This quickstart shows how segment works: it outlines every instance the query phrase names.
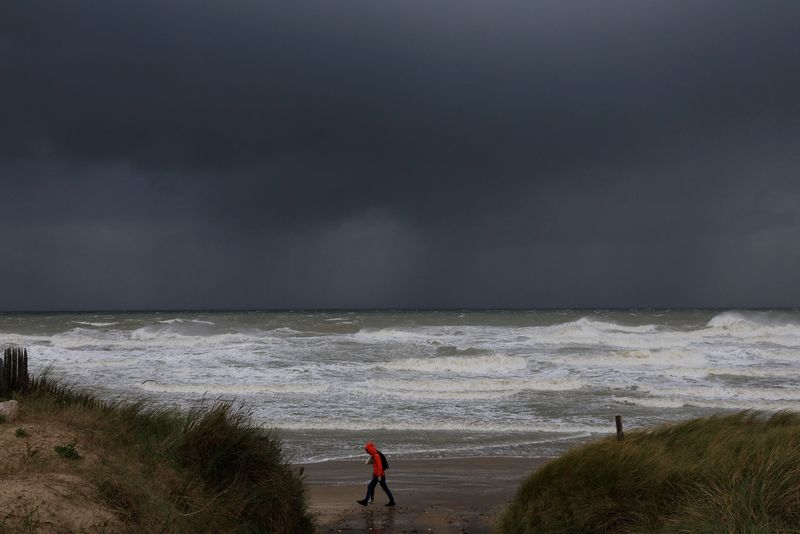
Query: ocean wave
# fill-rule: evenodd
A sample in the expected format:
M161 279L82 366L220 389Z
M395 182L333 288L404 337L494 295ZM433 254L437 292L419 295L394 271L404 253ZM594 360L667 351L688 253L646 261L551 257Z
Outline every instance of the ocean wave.
M158 326L152 325L141 327L129 333L129 339L133 341L146 342L158 340L177 346L186 345L196 345L201 342L206 345L233 344L263 343L278 339L265 334L251 334L239 332L223 333L212 333L202 327L195 329L190 326L170 325Z
M309 333L307 332L298 330L283 326L276 328L271 331L273 333L284 334L289 336L302 335Z
M584 439L592 436L592 432L581 432L563 436L555 436L539 439L496 443L478 444L472 443L467 446L455 446L430 448L408 447L392 447L391 452L393 458L404 458L434 455L439 454L446 454L447 458L475 458L489 456L485 454L479 454L480 451L502 450L502 457L518 457L508 454L508 450L524 447ZM302 463L311 464L332 461L355 459L363 459L363 453L356 454L316 456L307 457ZM519 456L524 459L530 456Z
M118 322L99 322L77 321L70 321L74 324L77 324L95 327L103 327L112 326L120 323Z
M571 434L573 438L578 434L591 433L608 433L611 429L609 425L589 425L585 424L554 421L518 424L484 424L470 420L459 421L455 420L444 420L420 422L376 420L336 419L338 420L322 419L323 420L287 421L275 422L269 425L280 430L360 431L388 430L393 431L426 431L490 433L524 433L536 432L560 434Z
M793 388L734 387L690 385L678 386L666 386L640 385L639 390L659 397L707 400L720 399L724 400L731 399L750 401L800 401L800 390Z
M429 398L442 399L486 399L507 397L515 395L524 391L562 391L579 389L585 385L582 381L564 377L552 377L537 379L465 379L427 380L372 380L368 393L380 394L417 399Z
M615 397L612 399L625 404L636 405L646 408L661 409L674 409L688 407L706 408L720 410L760 410L764 411L797 410L800 406L797 401L787 401L756 399L738 399L734 398L722 399L678 398L646 397Z
M661 326L652 324L640 325L626 325L583 317L574 321L545 326L524 326L520 327L500 326L453 326L392 328L374 329L366 328L353 335L353 340L364 343L390 343L428 345L453 345L461 350L491 348L498 343L514 346L525 345L576 343L591 341L595 343L614 345L618 342L635 337L643 338L663 331Z
M322 394L329 389L329 385L309 383L244 385L218 384L163 384L151 381L147 381L138 387L144 391L162 393L170 393L215 394L238 395L261 394L297 394L310 395Z
M649 324L635 326L584 318L573 321L546 326L521 327L489 341L495 343L499 341L500 345L520 348L576 346L602 347L625 350L644 349L660 349L666 347L681 347L689 345L694 341L691 333L669 330L665 326Z
M6 318L0 341L28 346L33 373L52 363L54 372L79 385L125 394L147 395L157 402L190 402L202 395L244 398L259 419L288 429L355 430L404 430L469 432L474 426L487 432L581 431L580 425L555 425L560 421L593 424L607 416L617 401L634 405L637 424L730 409L800 409L800 392L794 393L800 377L800 312L705 312L666 312L667 320L650 314L588 313L582 318L574 314L515 314L509 321L490 313L485 321L470 313L466 322L454 314L406 316L398 323L379 315L364 314L358 325L338 326L345 312L306 316L165 313ZM138 383L150 376L162 384ZM614 431L611 423L596 431ZM583 417L574 417L576 402Z
M217 324L211 321L194 319L172 318L174 319L160 320L156 322L163 324L195 324L212 325Z
M562 361L575 365L614 367L622 367L653 366L666 367L678 365L685 366L701 367L707 363L707 357L699 349L646 349L638 348L629 350L615 350L582 355L565 356Z
M721 327L725 328L745 326L749 328L755 325L756 327L785 326L800 328L800 318L795 314L768 312L761 312L755 311L751 312L741 311L726 311L720 313L709 320L707 327Z
M408 329L390 328L378 329L362 328L351 336L353 340L360 343L375 344L397 343L404 344L437 344L445 340L450 340L452 337L447 326L434 329L426 327L417 327L419 328Z
M392 370L427 372L431 373L450 372L469 374L499 373L517 371L526 369L527 365L526 359L518 356L511 356L495 354L494 355L463 357L452 356L424 358L408 358L392 361L379 363L375 366L385 369Z
M119 343L125 339L125 334L117 330L99 330L83 326L71 329L67 331L52 335L49 339L51 345L58 348L73 350L78 349L109 350L114 349Z
M52 345L52 336L40 335L34 335L11 333L3 334L0 346L3 350L8 347L15 346L31 347L34 346L47 346Z
M776 367L771 368L742 366L732 366L730 367L714 367L706 369L708 375L723 376L727 376L761 378L792 378L796 379L800 378L800 369L796 368Z
M705 333L743 338L757 338L777 344L793 346L800 346L800 320L794 315L776 313L727 311L719 314L714 317L707 323Z
M651 334L659 331L661 327L657 325L650 324L640 325L624 325L617 323L597 320L584 317L574 321L542 328L565 334L578 334L582 336L595 336L599 334L608 333L643 334Z
M521 331L526 342L537 344L552 344L556 345L590 343L595 346L622 347L632 350L663 350L667 347L676 348L689 348L698 343L718 342L719 337L747 339L790 347L800 346L800 320L796 314L780 314L761 312L741 312L730 311L720 313L708 321L706 325L693 330L670 329L664 326L651 324L631 326L585 318L574 321L543 327L532 327Z
M612 397L612 400L623 404L634 405L651 408L681 408L687 405L686 401L679 399L652 397Z

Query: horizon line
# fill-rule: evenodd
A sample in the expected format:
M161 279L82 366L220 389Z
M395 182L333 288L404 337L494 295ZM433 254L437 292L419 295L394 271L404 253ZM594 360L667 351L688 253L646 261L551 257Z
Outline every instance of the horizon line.
M800 307L793 306L625 306L593 307L589 306L559 307L387 307L383 308L373 307L344 307L340 308L310 307L286 308L118 308L76 309L10 310L0 310L0 315L23 314L74 314L97 313L220 313L227 312L250 313L295 313L356 312L360 313L377 312L529 312L540 311L544 312L567 311L715 311L799 311Z

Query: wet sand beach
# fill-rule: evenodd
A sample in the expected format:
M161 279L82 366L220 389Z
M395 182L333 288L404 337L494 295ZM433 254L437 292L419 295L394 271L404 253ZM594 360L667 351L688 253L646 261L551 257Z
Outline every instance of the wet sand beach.
M542 458L481 457L477 458L390 460L387 482L398 504L395 509L384 507L387 500L379 485L376 489L375 503L363 508L355 500L363 498L372 468L360 461L334 461L303 465L310 497L309 510L317 516L318 531L324 533L409 533L413 532L474 533L492 533L494 522L501 508L510 501L522 479L546 463L550 459Z

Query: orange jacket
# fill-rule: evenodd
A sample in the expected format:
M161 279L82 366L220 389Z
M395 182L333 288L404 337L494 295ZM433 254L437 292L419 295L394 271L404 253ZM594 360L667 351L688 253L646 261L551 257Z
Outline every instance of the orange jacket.
M364 449L372 458L373 474L375 476L381 477L385 476L385 474L380 455L379 456L378 451L373 442L370 441L365 444Z

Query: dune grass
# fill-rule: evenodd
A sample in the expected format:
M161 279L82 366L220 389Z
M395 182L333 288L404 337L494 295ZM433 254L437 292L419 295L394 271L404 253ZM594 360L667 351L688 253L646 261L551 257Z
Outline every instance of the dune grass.
M301 473L292 470L275 435L253 423L250 412L226 402L210 402L187 411L156 407L146 402L103 401L91 393L52 379L46 373L31 380L30 390L17 398L31 417L66 421L86 436L102 458L83 474L91 479L103 504L113 511L130 532L245 532L300 533L313 531L313 521L307 510Z
M770 416L754 412L739 412L629 432L621 443L611 438L576 448L545 466L522 483L514 499L500 519L499 531L506 533L757 533L800 533L800 413L779 412Z

